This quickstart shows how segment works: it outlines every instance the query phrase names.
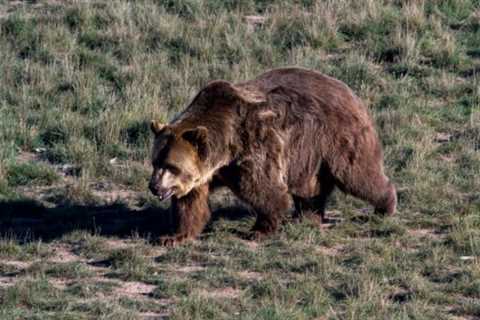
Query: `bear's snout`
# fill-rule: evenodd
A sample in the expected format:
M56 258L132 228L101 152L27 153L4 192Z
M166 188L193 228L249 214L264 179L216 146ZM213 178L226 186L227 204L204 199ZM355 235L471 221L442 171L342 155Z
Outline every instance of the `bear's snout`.
M150 191L162 201L166 200L172 196L174 192L173 188L164 188L160 187L156 184L150 181L149 186Z

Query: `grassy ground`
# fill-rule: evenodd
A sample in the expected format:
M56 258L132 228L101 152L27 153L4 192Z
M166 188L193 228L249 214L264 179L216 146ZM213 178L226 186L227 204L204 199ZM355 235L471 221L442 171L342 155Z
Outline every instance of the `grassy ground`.
M480 319L480 4L479 0L385 1L246 0L68 1L0 1L0 319L428 319ZM247 80L267 69L292 64L315 69L344 80L368 103L385 147L386 167L399 189L399 211L397 216L383 220L369 217L364 203L337 192L328 209L333 222L321 229L306 222L285 224L276 236L261 242L244 241L238 234L249 229L254 218L220 193L212 202L216 216L199 241L168 250L149 241L166 230L170 220L164 209L145 189L149 172L150 118L167 120L186 105L200 87L212 79Z

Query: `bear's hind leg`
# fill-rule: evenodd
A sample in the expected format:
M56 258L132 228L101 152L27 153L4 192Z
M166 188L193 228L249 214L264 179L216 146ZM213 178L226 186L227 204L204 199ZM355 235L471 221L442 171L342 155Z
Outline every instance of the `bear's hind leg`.
M321 190L320 194L312 199L314 208L316 213L320 216L322 224L326 222L325 213L326 206L328 199L332 193L334 189L335 186L333 181L330 181L322 183Z
M381 167L377 170L373 170L369 168L362 172L355 174L355 172L350 172L351 177L347 175L337 181L337 186L343 191L368 202L374 206L376 214L383 215L392 215L396 212L397 199L396 190L394 186L385 175Z
M375 208L375 212L376 214L385 215L392 215L396 212L397 198L396 189L394 185L387 179L386 185L387 184L386 190L383 195L383 196L378 199L376 203L374 203Z
M295 208L294 217L297 218L301 218L303 212L313 210L313 207L311 202L310 199L305 198L297 196L298 195L292 195L292 197L294 204Z
M333 191L335 186L334 181L329 179L325 179L325 180L321 182L321 188L320 193L316 196L308 199L299 197L294 195L293 198L295 206L296 217L305 217L305 212L309 213L306 217L320 223L325 223L326 219L325 214L326 205L329 197Z

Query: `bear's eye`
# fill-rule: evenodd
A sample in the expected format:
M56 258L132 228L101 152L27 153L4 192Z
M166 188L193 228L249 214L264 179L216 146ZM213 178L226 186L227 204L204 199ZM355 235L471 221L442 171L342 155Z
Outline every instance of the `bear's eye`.
M179 175L181 172L181 170L177 167L174 165L169 164L165 164L165 166L164 166L166 170L170 171L171 173L175 175Z

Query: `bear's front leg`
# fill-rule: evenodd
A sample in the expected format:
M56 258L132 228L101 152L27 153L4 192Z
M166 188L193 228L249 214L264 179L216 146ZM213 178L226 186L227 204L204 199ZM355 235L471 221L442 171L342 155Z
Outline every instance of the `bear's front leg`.
M211 213L208 204L209 186L206 184L192 190L189 194L181 198L174 197L172 200L172 205L171 209L174 216L176 227L175 235L164 237L162 237L160 241L163 245L172 246L186 241L195 239L201 232L210 218Z
M252 237L256 239L260 239L276 231L280 223L284 217L290 206L290 197L288 193L284 192L280 189L276 190L274 186L264 188L257 186L252 189L253 193L249 195L247 201L253 208L257 216L255 224L252 229Z
M249 160L236 167L231 169L228 173L230 181L234 181L230 186L232 190L238 197L251 206L257 216L256 222L252 229L254 238L261 238L276 231L285 213L289 210L291 203L291 198L288 192L288 189L282 178L281 172L271 167L265 168L260 166L256 166L254 161Z

